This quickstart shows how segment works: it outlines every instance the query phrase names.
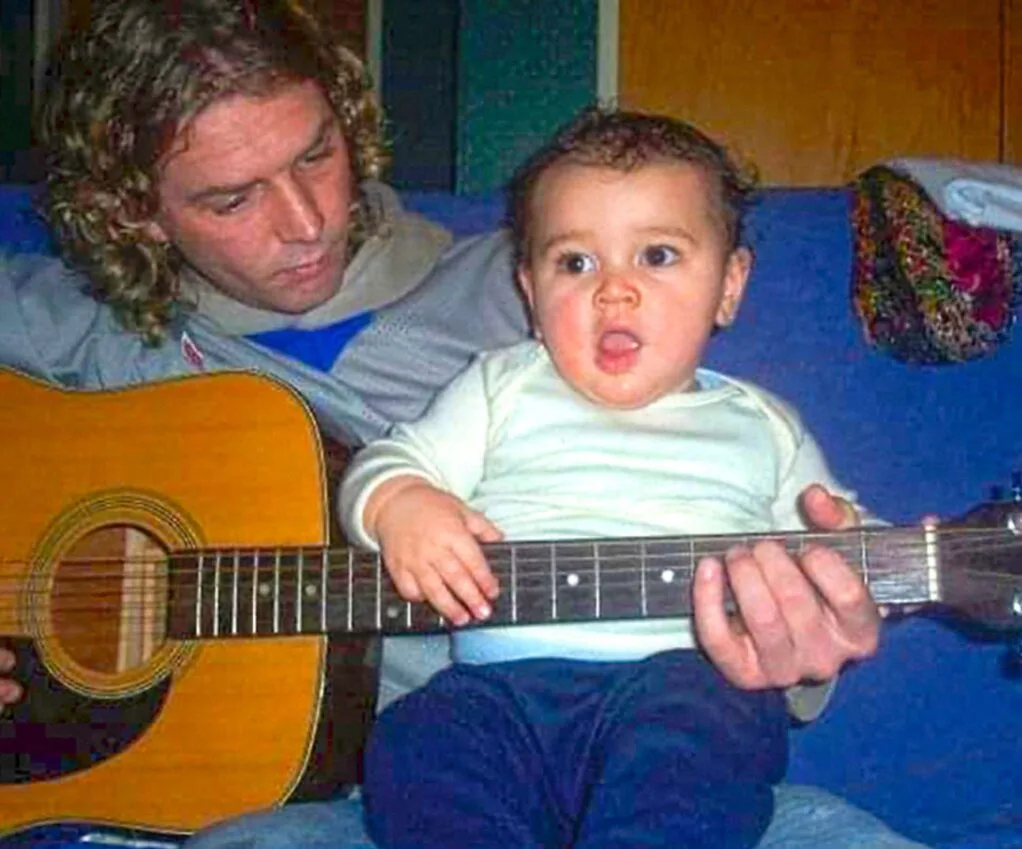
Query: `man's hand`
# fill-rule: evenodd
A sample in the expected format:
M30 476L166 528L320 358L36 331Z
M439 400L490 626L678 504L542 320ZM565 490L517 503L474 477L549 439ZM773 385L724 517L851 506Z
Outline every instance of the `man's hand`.
M498 542L502 537L501 532L479 512L471 509L459 499L414 476L404 476L385 481L369 498L363 516L365 529L379 544L384 563L401 596L410 601L426 601L455 626L465 625L474 618L481 621L491 616L490 602L498 596L498 584L486 561L479 544L483 542Z
M722 561L708 557L698 564L694 589L694 623L699 643L728 680L744 689L787 687L806 681L823 681L834 677L847 661L872 655L878 646L880 614L863 582L838 553L822 545L810 545L796 563L778 542L760 542L751 548L737 547L729 551ZM801 493L802 507L810 525L819 530L838 530L855 526L857 518L851 505L830 495L824 488L814 484ZM724 609L725 582L730 585L739 612L729 616Z
M18 683L8 678L0 678L0 713L2 713L5 706L15 703L22 697L22 689ZM0 646L0 676L9 673L13 670L15 662L15 654L10 650Z

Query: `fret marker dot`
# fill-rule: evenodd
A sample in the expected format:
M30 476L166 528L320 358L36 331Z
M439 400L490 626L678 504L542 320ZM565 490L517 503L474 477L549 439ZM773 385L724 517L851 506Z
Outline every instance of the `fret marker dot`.
M578 575L574 573L570 573L572 574L567 575L565 580L568 586L572 587L576 587L580 584L580 579Z
M400 610L397 606L393 605L388 605L385 611L386 619L392 620L397 619L400 615Z
M315 598L318 593L318 587L314 584L306 584L304 590L305 596L311 598Z
M260 583L258 587L258 593L260 597L265 598L270 596L271 592L271 588L269 584L265 583Z
M660 576L663 583L673 583L675 576L675 572L671 569L666 569L662 571Z

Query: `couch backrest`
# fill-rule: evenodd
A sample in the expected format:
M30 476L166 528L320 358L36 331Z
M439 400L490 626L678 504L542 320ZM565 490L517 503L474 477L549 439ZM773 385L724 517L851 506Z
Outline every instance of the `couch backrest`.
M990 487L1009 484L1011 471L1022 465L1022 430L1017 393L1022 387L1022 342L1017 333L991 357L977 362L936 367L910 367L874 350L865 341L849 300L852 247L847 190L766 190L749 217L749 237L757 256L746 297L735 326L712 341L709 359L712 366L761 383L795 404L823 447L838 478L855 489L878 514L893 521L915 521L927 512L954 516L989 495ZM465 198L411 194L407 204L462 233L480 232L500 223L500 198Z
M757 257L747 295L735 326L712 341L709 359L711 366L763 384L795 404L823 447L838 478L855 489L878 514L893 521L914 521L927 512L954 516L988 495L991 487L1008 484L1012 470L1022 465L1022 429L1019 425L1017 393L1022 385L1022 342L1016 333L991 357L972 363L938 367L909 367L873 350L864 340L850 302L851 239L846 190L773 190L767 190L750 214L749 235ZM501 223L502 203L498 196L460 197L443 194L411 193L405 196L409 206L465 235L489 230ZM48 249L45 229L33 213L26 188L0 185L0 246L16 250Z

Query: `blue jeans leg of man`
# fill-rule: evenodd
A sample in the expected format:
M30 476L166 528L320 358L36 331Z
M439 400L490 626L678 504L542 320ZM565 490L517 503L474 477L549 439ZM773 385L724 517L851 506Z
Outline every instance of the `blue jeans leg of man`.
M350 797L331 801L290 805L270 811L253 813L218 825L197 834L187 843L185 849L357 849L375 849L363 828L361 800L357 793ZM926 849L925 845L908 840L892 831L874 816L818 788L793 785L780 785L775 789L776 805L773 818L757 849L855 849Z

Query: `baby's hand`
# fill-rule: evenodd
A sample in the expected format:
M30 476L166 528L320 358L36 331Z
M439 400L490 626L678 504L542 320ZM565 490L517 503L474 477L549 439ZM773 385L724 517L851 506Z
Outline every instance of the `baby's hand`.
M387 481L371 497L366 509L366 529L379 543L384 563L399 593L408 601L427 601L453 625L466 625L471 619L486 620L492 613L489 602L498 596L498 584L487 564L478 543L500 541L501 532L480 513L471 509L459 499L434 487L420 478L404 477Z

